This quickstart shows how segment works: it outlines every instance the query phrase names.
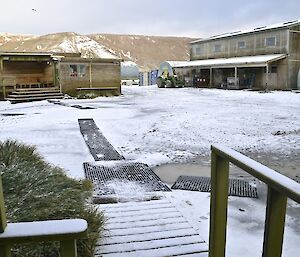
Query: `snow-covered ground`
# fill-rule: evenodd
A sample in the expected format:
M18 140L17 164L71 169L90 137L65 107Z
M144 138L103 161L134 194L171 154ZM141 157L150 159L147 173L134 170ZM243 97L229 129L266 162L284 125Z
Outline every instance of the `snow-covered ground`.
M78 129L77 118L93 118L103 133L118 151L128 159L137 159L153 166L158 164L170 162L195 162L208 165L210 152L209 148L212 143L221 143L250 155L257 152L257 156L269 155L272 162L279 162L278 158L296 157L300 151L300 94L288 92L279 92L265 93L238 91L228 91L190 88L176 89L158 89L154 86L149 87L123 87L123 96L111 98L99 98L92 100L63 100L69 104L80 104L97 109L85 110L51 104L46 101L13 105L6 102L0 102L0 115L1 127L0 140L12 138L37 145L40 152L51 162L62 166L68 170L70 175L77 176L83 176L81 162L92 160ZM15 116L3 116L3 114L18 113L25 115Z
M210 144L222 143L248 155L262 158L285 173L283 162L288 164L289 169L286 173L299 176L300 130L300 94L289 92L277 92L265 93L241 91L229 91L191 88L173 89L159 89L153 85L149 87L123 87L123 96L111 98L99 98L92 100L63 100L67 105L78 104L96 109L82 109L52 104L45 101L12 105L7 102L0 102L0 141L10 138L36 145L40 153L50 162L65 168L70 176L83 177L83 162L93 160L79 131L77 118L93 118L103 133L112 144L125 158L144 162L152 166L166 163L185 162L209 165ZM229 256L258 256L261 250L265 205L265 198L261 196L259 200L230 197L228 247ZM182 212L188 216L195 226L199 226L204 237L208 238L209 194L178 191L166 194ZM299 206L291 201L287 221L284 249L284 256L296 257L300 250L299 241L300 237Z

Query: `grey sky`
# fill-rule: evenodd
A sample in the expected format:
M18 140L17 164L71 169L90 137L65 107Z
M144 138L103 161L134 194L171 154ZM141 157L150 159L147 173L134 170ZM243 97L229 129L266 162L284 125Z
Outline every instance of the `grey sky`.
M0 32L6 32L22 34L37 34L37 35L68 31L77 32L83 34L98 33L136 34L155 35L167 35L197 37L203 37L220 33L227 32L285 21L300 19L300 0L229 0L225 1L219 0L163 0L159 1L155 0L25 0L2 0L0 20ZM38 11L33 11L32 7Z

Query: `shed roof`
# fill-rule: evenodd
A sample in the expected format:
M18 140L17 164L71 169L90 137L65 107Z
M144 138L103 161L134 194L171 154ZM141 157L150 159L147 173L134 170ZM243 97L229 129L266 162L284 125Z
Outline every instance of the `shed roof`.
M195 43L208 41L216 39L224 38L229 37L246 34L251 33L253 33L263 31L276 29L294 27L292 26L300 25L300 20L294 20L292 21L288 21L274 24L266 26L261 26L251 29L241 30L228 33L225 33L217 35L212 36L208 38L200 39L196 40L191 42L191 44Z
M74 62L73 63L77 62L80 63L91 63L89 62L96 63L119 63L123 60L119 58L112 59L104 58L85 58L79 57L81 58L67 57L63 57L61 58L57 57L57 59L61 62L70 63Z
M47 56L51 57L52 55L52 53L40 52L0 52L0 56Z
M212 59L200 60L184 62L173 65L171 66L175 68L194 67L215 67L213 68L222 67L238 67L242 66L246 67L248 66L257 67L261 67L265 66L269 63L282 59L286 57L286 54L273 54L269 55L265 55L249 56L240 57L226 58Z
M167 63L172 67L180 66L181 65L187 63L187 61L166 61L166 63Z

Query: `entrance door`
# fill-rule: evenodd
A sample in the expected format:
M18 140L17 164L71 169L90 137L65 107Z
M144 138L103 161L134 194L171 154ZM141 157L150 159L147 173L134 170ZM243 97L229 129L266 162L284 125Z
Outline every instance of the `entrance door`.
M270 72L269 81L270 86L272 86L272 88L277 88L278 83L277 80L277 66L271 66Z

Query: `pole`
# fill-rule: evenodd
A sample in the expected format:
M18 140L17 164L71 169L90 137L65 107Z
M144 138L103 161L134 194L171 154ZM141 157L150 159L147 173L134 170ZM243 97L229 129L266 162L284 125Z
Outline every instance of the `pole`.
M266 67L266 84L265 89L267 90L268 89L269 79L269 64L267 64Z
M234 81L235 85L235 89L236 88L238 87L237 78L237 67L235 67L235 83Z
M89 71L89 87L92 88L92 60L90 60Z
M212 75L213 70L214 69L210 68L210 85L209 83L210 88L212 88L212 84L213 74Z

